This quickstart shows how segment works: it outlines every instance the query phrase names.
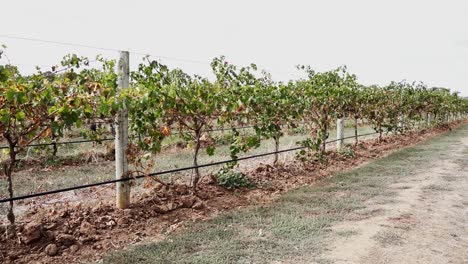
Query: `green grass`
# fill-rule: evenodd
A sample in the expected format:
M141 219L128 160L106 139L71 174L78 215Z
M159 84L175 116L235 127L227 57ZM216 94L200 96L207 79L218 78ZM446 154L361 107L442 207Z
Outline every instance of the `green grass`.
M335 233L337 236L344 237L346 238L351 237L355 235L357 235L360 233L356 230L350 229L352 230L344 230L336 231Z
M426 186L425 187L424 185L423 190L428 191L450 191L453 189L445 185L439 185L435 184L431 184Z
M380 243L383 246L399 245L403 244L403 239L400 233L393 231L385 230L377 233L373 238L374 239Z
M142 246L135 246L123 251L112 253L104 258L104 263L270 263L274 261L285 261L289 263L323 261L320 257L325 239L329 236L332 224L349 216L357 209L364 208L364 203L371 198L382 198L387 199L393 195L388 186L401 178L426 169L428 164L435 160L451 158L448 154L453 146L459 145L459 139L468 134L468 125L412 147L403 149L357 169L340 173L331 178L325 179L315 186L299 188L286 193L268 207L254 207L230 212L205 222L191 224L184 230L160 242ZM401 243L397 234L380 234L375 238L383 243Z

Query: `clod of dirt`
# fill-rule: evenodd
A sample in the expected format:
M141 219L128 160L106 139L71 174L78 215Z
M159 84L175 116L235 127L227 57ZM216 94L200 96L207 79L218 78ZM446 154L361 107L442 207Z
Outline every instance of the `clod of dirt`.
M73 254L75 253L79 250L79 246L77 245L72 245L69 249L69 253Z
M91 209L92 214L93 213L97 213L101 210L101 206L99 205L95 206Z
M130 209L124 209L123 212L124 215L127 216L133 216L134 212L134 210Z
M58 243L66 247L68 247L74 244L75 243L75 239L72 235L64 234L59 234L57 237L57 239Z
M203 201L199 200L198 200L193 204L192 208L197 210L201 210L201 209L205 208L205 205Z
M118 226L122 226L122 227L126 226L131 223L130 219L126 217L121 217L123 218L118 218L117 220L117 224Z
M174 190L176 194L183 195L185 195L189 193L189 187L186 185L178 184L174 186Z
M110 227L111 228L115 226L116 225L117 225L116 221L112 219L110 221L106 222L106 226Z
M50 231L46 231L45 230L44 235L48 240L53 241L55 240L56 236L54 232Z
M8 256L7 260L11 262L7 262L7 263L11 263L17 259L18 259L18 255L17 254L13 252L13 253L8 254Z
M164 214L169 212L177 208L177 204L176 204L171 201L166 204L161 205L156 207L155 210L158 213Z
M39 240L43 232L43 225L39 222L31 222L25 226L23 230L19 236L20 236L20 241L25 244L29 244L35 241Z
M44 228L47 230L51 230L55 228L56 228L57 224L56 223L52 223L50 224L45 226Z
M64 211L60 213L60 217L63 218L65 218L69 216L69 212L68 211Z
M83 234L94 234L95 232L95 227L93 225L86 221L83 221L80 226L80 232Z
M56 244L50 244L46 246L44 252L49 256L53 256L57 255L58 251L58 248Z
M197 200L195 197L191 196L185 196L187 197L183 197L181 198L182 206L185 208L190 208L194 205Z
M105 216L98 217L98 222L102 223L106 223L111 220L112 220L112 217L108 215L103 215Z
M82 244L84 244L96 241L95 237L93 236L87 236L85 237L81 237L79 238L79 242Z

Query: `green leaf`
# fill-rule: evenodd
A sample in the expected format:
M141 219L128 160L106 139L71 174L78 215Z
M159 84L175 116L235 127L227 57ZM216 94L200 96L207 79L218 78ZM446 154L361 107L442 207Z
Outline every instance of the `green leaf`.
M25 116L26 116L24 112L22 111L19 112L15 114L15 118L19 121L23 121L25 120Z
M208 146L206 149L206 151L207 155L212 156L214 155L215 147L213 146Z
M16 91L8 90L5 95L6 99L9 101L13 101L14 98L16 93L14 92Z
M3 124L8 124L9 122L9 118L10 120L11 114L5 110L1 110L0 113L0 119Z

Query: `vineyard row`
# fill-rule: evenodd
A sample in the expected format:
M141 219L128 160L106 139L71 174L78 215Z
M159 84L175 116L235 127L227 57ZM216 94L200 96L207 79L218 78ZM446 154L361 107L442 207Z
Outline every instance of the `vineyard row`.
M195 172L190 185L195 193L200 179L198 157L203 141L215 127L233 127L229 141L231 159L219 173L220 177L229 177L239 175L233 172L240 153L259 147L263 140L274 139L276 148L274 153L279 153L279 143L286 129L303 125L309 136L301 142L298 159L305 160L326 157L326 145L330 126L337 120L338 127L342 127L342 117L354 119L357 142L357 119L366 119L381 137L383 131L400 133L414 128L415 124L423 121L429 125L445 123L450 120L465 117L468 112L468 101L446 88L427 87L424 83L394 82L382 87L374 85L366 86L359 83L356 76L343 67L324 72L315 72L310 66L297 66L307 77L287 82L274 82L270 74L258 70L255 64L238 67L227 62L224 57L215 58L211 64L215 80L188 74L179 69L170 69L165 65L145 57L137 69L131 71L129 65L129 52L121 52L119 62L98 57L99 68L88 68L89 59L72 54L65 56L61 63L65 70L59 72L38 70L36 74L22 75L15 66L8 63L0 66L0 141L7 142L8 149L3 150L7 157L0 162L3 172L7 179L10 205L8 219L13 223L15 218L13 211L14 188L12 178L18 154L23 152L26 146L41 141L56 141L64 136L66 129L81 129L88 121L103 118L115 119L116 193L118 208L127 208L130 203L130 185L127 179L135 175L149 174L155 163L155 153L160 152L162 140L178 130L183 139L193 146L193 168ZM91 139L99 137L102 130L82 130ZM254 133L243 135L235 127L252 126ZM215 144L206 146L206 152L210 155L215 154ZM0 49L0 60L6 52ZM135 170L129 171L129 162Z

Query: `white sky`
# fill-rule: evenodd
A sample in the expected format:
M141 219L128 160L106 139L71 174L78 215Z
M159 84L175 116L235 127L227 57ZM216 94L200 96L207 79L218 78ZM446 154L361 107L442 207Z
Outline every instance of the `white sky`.
M0 7L0 42L8 46L7 54L13 64L20 64L22 71L31 71L33 65L56 65L64 54L73 53L93 57L98 53L110 58L117 58L117 53L90 49L10 39L1 36L8 35L75 43L149 53L156 55L208 62L215 56L225 55L229 61L240 66L253 62L260 67L271 71L276 80L288 80L297 76L294 66L298 64L307 64L319 71L326 70L342 65L347 65L349 70L357 75L363 84L385 84L392 80L410 80L423 81L431 86L449 87L468 97L468 1L464 0L398 0L386 1L372 0L310 1L290 0L286 1L234 0L229 1L219 0L126 1L94 0L69 1L59 0L3 0ZM162 61L170 66L177 66L188 72L209 76L211 71L208 64L180 62L166 59ZM130 55L133 66L142 56Z

